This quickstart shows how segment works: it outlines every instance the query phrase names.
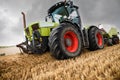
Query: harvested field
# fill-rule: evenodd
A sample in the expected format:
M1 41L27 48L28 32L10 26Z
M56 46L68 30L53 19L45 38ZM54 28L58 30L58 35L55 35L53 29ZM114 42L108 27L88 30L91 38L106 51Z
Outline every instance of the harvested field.
M66 60L57 60L50 56L50 55L48 52L44 54L40 55L34 54L29 55L27 54L18 54L5 56L1 56L0 59L0 80L120 80L120 44L109 47L105 47L104 49L90 52L86 50L83 51L81 55L75 58L70 59Z

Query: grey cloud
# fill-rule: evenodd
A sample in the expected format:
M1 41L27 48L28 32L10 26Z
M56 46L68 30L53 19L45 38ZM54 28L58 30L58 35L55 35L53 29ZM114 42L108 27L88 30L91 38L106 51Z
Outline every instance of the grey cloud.
M4 8L4 12L13 14L13 15L19 19L19 22L15 25L14 25L7 31L10 31L10 33L2 33L2 31L6 29L11 26L6 24L6 21L10 21L6 19L2 20L4 19L1 19L2 16L0 14L0 35L0 44L3 43L7 43L7 39L10 39L11 43L12 43L17 40L23 40L20 38L24 38L23 35L23 27L22 20L21 11L25 11L27 20L27 25L31 23L31 22L44 20L44 18L47 14L47 11L49 8L50 7L57 2L62 1L64 0L1 0L0 4L0 8ZM120 30L120 0L73 0L79 7L79 12L81 16L83 24L83 25L92 24L108 24L117 26L117 27L120 33ZM6 37L9 35L8 34L10 35L10 37ZM9 38L11 37L12 35L12 38ZM2 26L4 27L1 27Z
M80 8L80 12L82 16L82 18L85 24L86 23L96 23L94 22L101 23L107 23L114 24L120 20L120 15L119 17L120 11L120 7L119 3L120 5L120 0L91 0L87 1L89 0L83 0L85 1L82 0L78 2L81 2L78 4Z
M15 11L15 12L19 10L25 10L30 8L31 6L35 1L33 0L1 0L0 2L0 6L3 6L5 8Z
M27 13L28 23L35 21L35 20L40 21L40 20L44 21L45 16L47 15L47 11L51 6L57 2L62 1L60 0L37 0L32 6L32 7ZM33 18L33 16L34 16L34 17Z
M20 18L18 24L13 26L12 27L11 31L16 35L18 35L16 36L24 35L24 29L23 25L22 18Z
M0 20L0 33L6 28L5 23L4 21Z

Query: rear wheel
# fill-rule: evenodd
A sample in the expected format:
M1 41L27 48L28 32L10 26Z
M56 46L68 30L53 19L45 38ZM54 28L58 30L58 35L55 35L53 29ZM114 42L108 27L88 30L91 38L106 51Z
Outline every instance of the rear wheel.
M81 45L82 47L81 42L81 38L80 34L76 28L75 27L75 26L69 23L62 23L60 26L52 30L52 31L49 38L49 44L51 55L58 59L65 59L78 56L81 52Z
M103 36L101 32L98 28L94 26L95 27L90 28L88 32L89 40L89 49L93 51L93 50L102 49L104 46L104 41Z

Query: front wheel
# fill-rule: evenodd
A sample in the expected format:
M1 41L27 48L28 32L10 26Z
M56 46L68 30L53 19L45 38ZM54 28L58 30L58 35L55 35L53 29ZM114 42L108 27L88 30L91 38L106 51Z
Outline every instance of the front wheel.
M76 28L75 27L75 26L69 23L64 23L60 24L60 26L52 30L52 31L49 38L49 43L50 51L52 56L58 59L65 59L78 56L81 52L81 45L82 47L81 42L81 38L80 34Z

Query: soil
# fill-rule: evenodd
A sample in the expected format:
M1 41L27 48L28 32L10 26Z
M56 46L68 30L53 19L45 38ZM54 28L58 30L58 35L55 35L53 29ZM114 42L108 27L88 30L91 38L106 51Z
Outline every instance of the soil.
M3 52L7 53L7 52L12 53L12 55L2 56L0 56L0 80L120 80L120 44L109 47L106 47L103 49L95 51L83 50L81 55L75 58L73 58L65 60L57 60L54 58L50 56L49 52L47 52L43 54L17 54L21 52L16 48L10 48L0 49L0 54L3 50ZM4 51L6 50L6 52Z

